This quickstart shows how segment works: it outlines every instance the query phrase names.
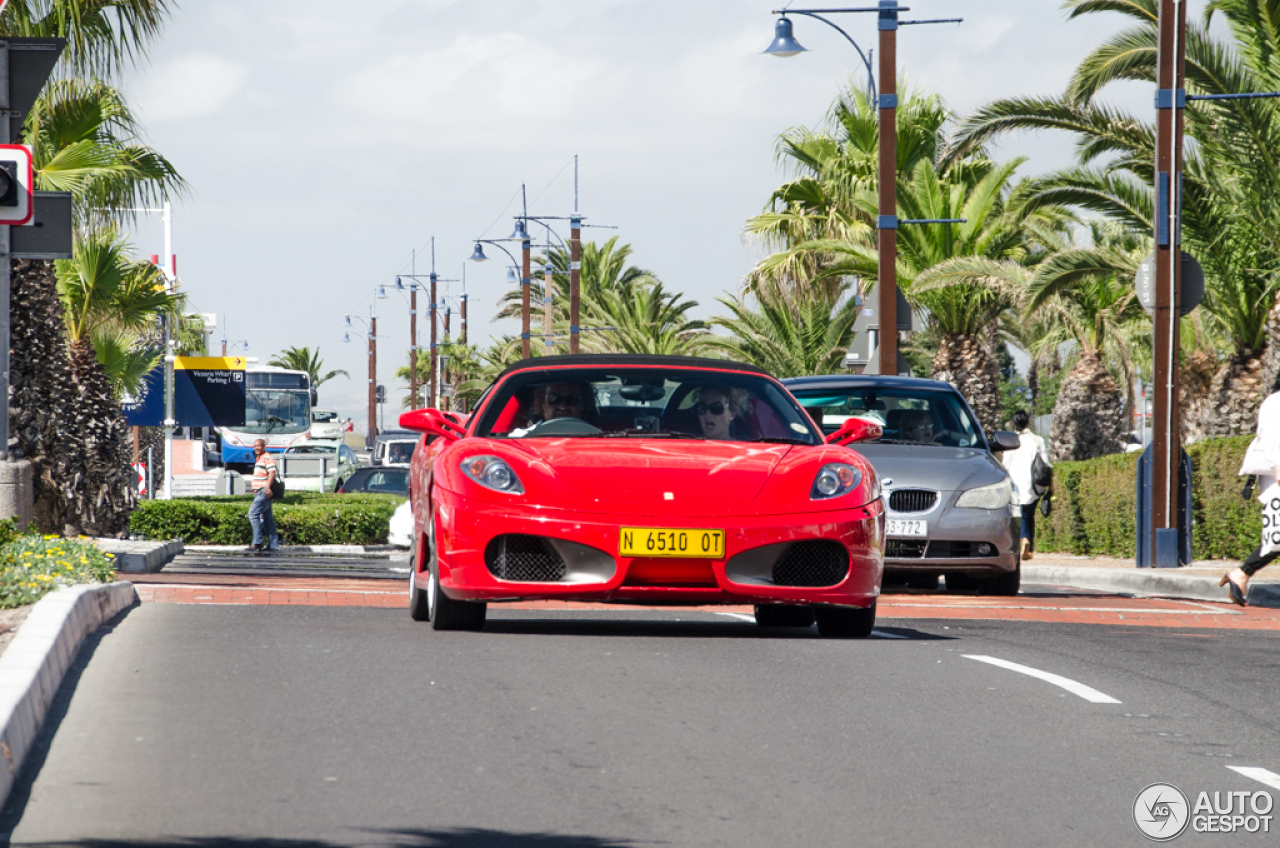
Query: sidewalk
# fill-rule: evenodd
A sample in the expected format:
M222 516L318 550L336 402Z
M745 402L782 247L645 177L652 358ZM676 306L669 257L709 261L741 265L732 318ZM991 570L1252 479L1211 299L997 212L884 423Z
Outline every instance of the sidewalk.
M1142 595L1228 603L1230 599L1226 588L1218 585L1223 575L1240 564L1236 561L1224 560L1195 561L1189 566L1172 569L1136 568L1133 559L1076 556L1068 554L1046 553L1037 555L1022 564L1022 585L1041 584ZM1280 567L1262 569L1249 583L1248 601L1251 605L1270 608L1280 608Z

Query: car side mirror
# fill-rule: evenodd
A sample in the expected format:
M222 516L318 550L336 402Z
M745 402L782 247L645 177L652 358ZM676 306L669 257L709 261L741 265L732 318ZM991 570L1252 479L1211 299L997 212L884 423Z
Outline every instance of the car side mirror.
M454 441L465 437L465 430L447 414L435 409L428 408L409 411L402 414L399 420L400 426L405 429L441 437L449 441Z
M837 431L828 436L825 441L829 444L845 445L878 439L882 436L883 430L881 425L865 419L853 417L846 420Z
M993 433L991 439L991 449L995 452L1011 451L1019 449L1020 445L1020 437L1016 434L1010 431L1000 430Z

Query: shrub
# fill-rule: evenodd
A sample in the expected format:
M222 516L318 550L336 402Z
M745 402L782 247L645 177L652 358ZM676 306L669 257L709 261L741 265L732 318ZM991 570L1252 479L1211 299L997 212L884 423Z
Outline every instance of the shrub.
M346 494L286 493L284 498L275 502L273 512L282 543L303 545L340 544L372 545L386 543L391 515L404 499L393 495L367 494ZM246 545L252 543L252 532L247 515L253 496L227 496L144 501L133 512L130 522L130 533L146 539L161 540L180 538L191 544Z
M0 608L13 608L33 603L49 592L62 587L89 582L110 582L116 578L112 555L103 552L90 542L51 536L9 534L9 540L0 547Z
M1139 454L1134 453L1078 462L1062 462L1054 467L1054 512L1048 519L1038 518L1036 548L1041 551L1130 558L1135 556L1137 495L1136 485ZM1243 559L1258 545L1261 537L1261 509L1256 500L1240 498L1243 480L1236 475L1252 436L1201 441L1186 448L1192 464L1192 538L1194 559Z

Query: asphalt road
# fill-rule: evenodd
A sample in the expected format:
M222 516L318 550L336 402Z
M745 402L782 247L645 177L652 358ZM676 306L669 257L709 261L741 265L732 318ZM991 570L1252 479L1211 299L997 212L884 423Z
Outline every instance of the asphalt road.
M483 634L435 633L397 609L144 604L90 641L62 689L41 741L0 822L15 844L186 844L242 846L414 845L471 846L839 846L1148 845L1133 823L1133 799L1148 784L1168 781L1189 794L1268 789L1227 766L1280 770L1280 724L1275 703L1279 640L1266 632L1219 632L990 621L889 621L868 641L824 641L813 631L766 631L735 617L694 611L544 612L495 608ZM1067 677L1121 703L1095 703L1046 681L965 656L989 656ZM1275 845L1278 821L1268 834L1182 834L1177 845Z

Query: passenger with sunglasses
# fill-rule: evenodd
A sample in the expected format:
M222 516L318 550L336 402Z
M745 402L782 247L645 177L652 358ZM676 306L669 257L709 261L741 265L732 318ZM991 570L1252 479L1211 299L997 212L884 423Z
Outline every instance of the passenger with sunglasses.
M695 403L693 407L697 417L699 435L710 440L726 440L734 438L731 430L733 420L739 415L740 403L733 396L732 390L727 391L718 387L702 387L695 392Z

